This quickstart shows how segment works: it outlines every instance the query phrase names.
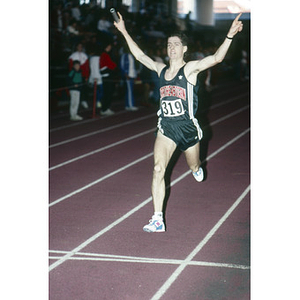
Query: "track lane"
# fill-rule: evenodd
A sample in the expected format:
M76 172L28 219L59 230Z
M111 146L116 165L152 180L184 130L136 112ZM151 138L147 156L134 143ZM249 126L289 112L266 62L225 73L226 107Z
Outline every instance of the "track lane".
M104 291L104 295L109 295L115 299L123 299L125 293L129 299L149 299L149 291L156 291L159 289L155 280L148 283L146 278L160 278L162 282L171 277L171 273L176 269L166 263L163 270L158 266L153 267L143 264L136 263L128 265L120 263L116 265L112 261L109 265L104 262L93 263L81 261L81 268L90 271L88 275L83 276L81 271L74 278L74 272L79 272L73 268L77 265L79 268L79 263L67 261L60 269L59 274L54 270L52 274L56 279L61 278L62 281L55 280L53 293L58 292L61 281L70 283L67 290L64 296L65 288L59 295L63 295L65 299L71 299L70 296L74 296L70 290L74 289L78 289L79 283L89 279L89 291L94 291L89 294L88 299L97 299L97 291ZM129 232L119 227L119 237L115 231L116 227L110 234L110 243L106 243L106 241L102 239L101 245L105 244L108 248L124 251L124 245L131 245L131 254L135 248L132 239L138 239L139 249L144 250L151 250L152 255L157 254L161 257L163 252L170 254L170 248L174 251L182 250L175 245L183 245L173 236L170 237L167 233L160 235L152 235L139 234L133 230ZM237 283L236 278L238 271L223 269L216 271L216 267L210 268L205 268L206 271L200 276L202 268L189 267L184 275L179 277L179 285L186 277L191 279L191 271L196 270L198 275L191 281L194 282L192 292L199 291L202 296L207 287L199 285L200 282L206 282L209 277L206 273L210 274L216 272L217 277L221 276L227 280L227 288L229 285L229 291ZM118 282L122 280L124 273L130 269L132 273L139 275L139 280L133 276L128 276L126 280L127 284L134 289L123 286L119 289L114 290L112 287L116 286L119 287ZM121 249L111 244L111 241L118 241L122 242ZM214 285L215 291L221 288L219 280L213 278L210 282L217 282L219 286ZM110 282L102 281L103 277L101 274L106 274ZM231 291L232 295L232 299L239 299L236 295L236 291ZM240 299L247 299L241 297L247 295L247 290L243 293L239 295ZM107 272L108 267L112 268L113 273ZM241 287L245 283L240 280L239 283ZM167 296L161 299L175 299ZM161 245L164 246L168 245L167 249L162 249ZM183 289L181 292L187 292L192 290ZM136 289L138 281L140 289ZM151 244L149 245L149 239L151 235ZM169 243L174 241L174 247ZM124 242L129 236L131 239ZM234 275L233 278L229 275L230 273ZM184 237L183 233L178 237ZM98 245L92 244L98 249ZM189 248L184 245L186 251ZM198 288L194 285L198 282ZM216 213L221 213L218 209ZM97 279L91 281L90 278ZM85 293L85 289L80 292ZM194 300L199 298L190 298ZM193 242L197 241L196 237ZM211 219L215 216L210 216ZM230 276L233 282L230 281ZM133 280L128 282L131 278ZM158 242L163 241L163 243Z
M164 234L146 234L140 230L151 214L152 208L151 201L139 210L84 247L81 251L86 252L128 255L139 257L155 257L160 258L179 257L184 258L210 229L214 222L224 211L249 181L249 154L246 149L250 146L248 133L207 162L208 180L197 186L190 174L172 187L167 213L167 225L170 229ZM152 159L149 158L120 174L108 179L105 184L97 185L51 208L50 213L52 219L51 244L50 248L56 250L72 250L99 228L103 228L126 212L128 208L135 206L150 193ZM50 291L51 299L75 299L79 295L79 299L98 299L100 290L105 299L149 299L172 274L177 267L168 264L156 265L136 263L81 261L66 261L50 272L51 284ZM247 275L236 269L230 270L218 267L188 266L161 299L173 299L177 288L183 292L188 290L181 287L190 280L189 295L190 299L198 299L197 295L212 297L212 291L231 291L231 299L247 299ZM213 135L209 144L208 155L214 152L230 136L242 131L249 122L249 109L217 125L213 129ZM173 169L171 180L186 172L187 166L182 155ZM200 253L207 247L222 247L224 241L214 235ZM246 289L236 296L235 283ZM219 263L225 263L217 260L216 251L212 257L205 257ZM220 230L224 229L223 234L228 234L228 228L222 226ZM99 201L99 186L104 197ZM222 278L226 278L227 285L219 283ZM112 188L117 181L118 189ZM200 224L190 228L190 224ZM235 218L239 223L239 215ZM149 278L156 278L149 282Z
M138 139L140 144L137 151L135 150L137 145L135 140L129 141L126 145L128 150L124 156L124 145L119 145L107 151L101 152L86 158L82 161L77 161L60 169L54 170L51 172L49 177L51 186L53 187L50 191L50 196L49 198L50 202L54 201L88 185L89 185L107 175L121 168L131 164L147 155L151 154L153 150L154 136L152 132Z
M116 209L119 212L122 206L124 208L124 205L127 205L127 207L126 211L128 211L128 205L134 206L133 201L137 201L135 205L138 205L140 202L140 197L133 198L132 195L134 195L134 191L136 190L136 187L131 184L127 184L125 180L125 186L129 186L130 190L128 194L127 193L119 194L119 198L118 196L116 200L115 194L111 193L105 194L104 198L106 202L111 208L109 211L114 214ZM74 211L75 212L71 211L70 217L72 220L74 224L78 224L81 222L82 224L82 214L83 213L79 214L88 208L83 202L82 196L80 200L77 196L76 199L72 199L72 202L75 208L74 207ZM98 224L98 227L103 221L107 221L110 218L112 218L112 214L107 214L108 208L101 201L101 206L99 202L98 205L98 211L99 213L97 217L96 215L95 224L99 223ZM69 237L69 243L71 239L70 237L73 236L77 241L80 237L74 228L71 232L68 233ZM149 218L149 209L151 212L151 198L148 202L148 215L145 215L141 224L145 223L145 219ZM141 225L137 227L139 228L131 229L130 230L128 234L135 234L138 232L143 233L141 230ZM67 222L69 218L64 218L63 214L62 217L63 219L57 222L57 223L61 225ZM57 230L57 234L58 236L61 232L61 226L58 226L56 230ZM185 171L186 171L186 165L184 161L180 164ZM193 181L190 174L188 171L188 176L189 180L192 180L192 183L195 185L194 179ZM211 188L210 188L203 193L206 195L209 194ZM76 220L73 219L74 215L77 212L78 219ZM91 195L94 202L95 200L95 196L90 194L90 197ZM88 209L89 208L94 211L96 211L97 210L91 208L89 204ZM127 227L126 222L124 226L127 228L131 228L132 226ZM205 187L206 182L204 182L201 186ZM107 242L101 242L101 245L105 245L106 243ZM53 208L54 209L58 209L59 205ZM149 180L151 180L151 174L149 174ZM69 204L66 202L61 204L64 205ZM55 210L51 212L55 215ZM191 240L194 240L194 236L192 236ZM113 178L116 180L113 182L116 182L117 178ZM145 189L145 185L141 191ZM186 188L182 190L186 192ZM83 206L78 204L82 203L83 205ZM91 221L89 218L89 225ZM86 215L90 218L89 214ZM192 190L193 193L196 190ZM180 234L184 237L186 236L184 235ZM229 148L233 146L234 144L229 147ZM205 190L200 189L202 190L200 191L205 191ZM214 184L214 181L211 182ZM110 191L112 189L110 188L109 188ZM160 236L163 238L163 235ZM112 244L110 243L112 242L108 243L107 244ZM112 247L115 248L119 248L117 247ZM121 203L122 205L121 207L120 205ZM97 222L97 218L99 219ZM87 229L85 226L85 230ZM81 239L85 239L83 238L81 237ZM112 185L108 183L111 186ZM116 203L114 201L115 199ZM213 158L212 161L214 160ZM176 167L177 169L177 164ZM123 181L124 183L124 178ZM118 203L120 204L115 204Z
M119 169L119 163L120 155L124 150L123 145L119 145L107 151L105 151L84 159L84 162L78 161L63 167L63 170L53 170L50 174L50 186L54 187L50 191L50 202L55 201L56 199L64 196L61 192L68 192L64 194L68 194L104 176L109 173ZM124 162L123 166L128 164L131 162L136 160L142 156L149 154L152 150L154 139L154 135L151 133L139 138L139 142L133 140L126 143L127 148L132 149L125 157L121 157ZM242 110L241 114L234 115L231 119L234 123L234 132L238 132L239 128L238 121L241 116L247 117L248 112ZM226 119L224 122L216 124L216 132L218 132L218 127L221 130L226 127ZM140 143L138 148L140 152L137 154L135 150L136 148L136 143ZM81 174L77 177L72 174ZM222 141L221 136L219 141Z

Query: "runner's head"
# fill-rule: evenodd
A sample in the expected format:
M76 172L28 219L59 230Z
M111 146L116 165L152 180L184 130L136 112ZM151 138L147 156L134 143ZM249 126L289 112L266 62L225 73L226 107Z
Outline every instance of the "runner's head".
M167 52L170 59L182 58L185 57L188 47L187 48L188 40L188 39L184 33L180 32L175 32L171 34L170 34L167 40Z

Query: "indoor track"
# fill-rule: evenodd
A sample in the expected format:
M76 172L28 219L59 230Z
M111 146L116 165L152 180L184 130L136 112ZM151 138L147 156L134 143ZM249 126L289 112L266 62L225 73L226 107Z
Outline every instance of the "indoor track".
M143 107L136 112L129 112L119 109L114 116L93 118L89 114L82 122L72 123L67 118L51 118L49 153L50 160L49 209L50 300L152 300L156 299L175 300L250 300L250 106L249 83L229 82L220 86L211 93L211 99L201 110L199 122L203 129L204 138L201 144L201 155L206 175L205 181L201 183L196 182L188 169L184 156L175 155L166 178L169 183L165 233L146 233L142 229L153 213L151 193L154 135L157 120L156 109Z

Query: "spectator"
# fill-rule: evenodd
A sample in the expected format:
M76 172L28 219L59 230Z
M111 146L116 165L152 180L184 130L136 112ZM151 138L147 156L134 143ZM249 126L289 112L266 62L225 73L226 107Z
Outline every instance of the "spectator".
M83 119L82 117L78 115L78 109L80 101L80 93L83 80L80 68L80 63L78 60L74 60L72 70L69 72L68 77L68 84L70 87L70 110L69 108L70 116L70 120L75 121L79 121Z
M59 32L62 32L63 30L63 24L62 9L62 5L61 3L57 3L54 7L54 8L51 12L50 18L51 26L51 27Z
M99 47L95 46L93 50L91 50L90 55L89 63L90 67L90 72L89 83L93 85L94 85L95 81L97 86L96 95L96 105L97 107L101 107L101 100L103 93L102 81L102 77L100 73L100 62Z
M106 14L102 14L97 24L97 27L99 40L104 40L111 39L113 36L111 32L110 31L111 26L112 28L112 23L107 20L107 18Z
M71 43L71 47L72 47L78 43L80 38L80 33L78 29L77 28L77 23L75 19L72 19L70 22L69 26L67 26L67 28L66 33L69 38Z
M81 12L79 8L79 5L78 4L76 5L75 6L71 8L71 12L72 16L76 21L80 22L81 20Z
M112 46L110 42L108 42L104 50L101 55L100 60L100 68L102 76L103 84L103 89L102 106L101 115L111 115L115 113L110 109L111 104L111 100L114 89L113 75L113 71L116 69L117 65L111 58L109 53L112 49Z
M134 79L136 78L136 74L135 63L133 55L129 52L129 50L127 44L124 48L124 51L122 55L121 54L120 66L122 74L122 77L125 83L126 90L125 103L125 109L129 111L135 111L139 109L135 106L134 91Z
M110 34L109 30L112 25L112 23L110 23L107 19L106 15L104 13L100 18L97 24L97 28L100 32L104 32L105 33Z
M60 56L60 54L63 48L62 46L63 44L63 28L64 30L63 24L62 9L62 5L59 3L55 4L54 3L54 8L51 10L50 15L50 22L51 26L50 27L51 51L56 54L53 56Z
M249 80L249 75L248 58L248 54L246 50L242 50L242 57L240 62L241 68L241 73L240 77L241 81L244 81Z
M89 63L87 54L83 51L83 47L82 43L78 43L76 47L76 51L72 53L69 57L69 70L71 70L73 66L73 62L77 59L80 63L80 67L84 81L87 82L89 78ZM86 101L82 101L81 103L83 107L88 108L88 105Z

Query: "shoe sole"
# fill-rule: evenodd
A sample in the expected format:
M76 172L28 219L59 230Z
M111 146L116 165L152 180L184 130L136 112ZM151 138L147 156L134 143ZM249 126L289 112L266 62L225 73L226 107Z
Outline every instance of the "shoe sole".
M143 231L151 233L160 232L164 232L166 231L161 229L159 230L151 231L151 230L143 228Z

